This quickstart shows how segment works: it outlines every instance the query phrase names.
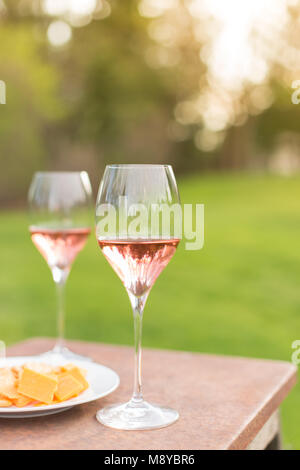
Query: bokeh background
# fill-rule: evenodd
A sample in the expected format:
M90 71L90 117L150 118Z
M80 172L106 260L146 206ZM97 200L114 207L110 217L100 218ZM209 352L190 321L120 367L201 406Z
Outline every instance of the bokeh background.
M107 163L168 163L174 166L183 202L205 203L205 248L198 252L187 252L182 246L151 292L145 311L143 342L145 346L285 360L291 361L292 341L300 338L300 105L292 104L293 82L300 79L300 1L294 0L0 0L0 79L6 82L6 105L0 105L0 214L1 234L0 257L0 337L8 344L32 336L55 336L55 291L48 267L30 241L26 208L26 195L33 172L39 170L88 170L95 191ZM129 302L119 280L101 254L93 236L74 264L67 286L67 337L132 345L133 334ZM284 441L285 448L300 449L300 389L298 385L282 406Z

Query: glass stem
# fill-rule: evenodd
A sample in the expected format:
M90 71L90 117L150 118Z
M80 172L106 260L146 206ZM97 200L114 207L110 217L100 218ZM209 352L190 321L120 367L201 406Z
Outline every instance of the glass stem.
M147 298L147 294L141 297L137 297L129 293L129 296L132 304L134 321L134 345L135 349L134 370L134 383L133 394L131 400L131 404L137 404L143 401L142 386L142 349L141 345L142 337L142 328L143 312L145 304Z
M55 350L60 351L63 349L64 343L64 326L65 320L64 301L64 297L65 283L56 283L57 297L57 339L55 347Z
M143 400L142 390L141 367L142 352L141 349L142 329L142 325L143 313L138 312L134 312L134 327L135 349L135 354L134 377L134 386L132 400L139 401Z
M54 349L54 351L58 353L62 352L64 345L64 337L65 315L65 287L66 281L69 271L56 268L55 271L53 269L53 276L56 287L57 297L57 340Z

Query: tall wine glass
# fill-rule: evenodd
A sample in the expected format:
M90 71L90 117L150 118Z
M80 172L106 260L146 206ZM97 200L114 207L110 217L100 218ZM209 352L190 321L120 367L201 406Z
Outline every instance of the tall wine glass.
M64 322L65 318L64 305L64 288L74 259L84 246L91 230L91 220L90 216L92 200L91 196L92 192L88 174L83 172L39 172L34 175L29 191L29 206L31 222L29 229L33 243L49 265L57 291L58 304L57 321L58 335L56 344L53 350L46 353L54 358L81 359L83 357L73 353L64 345Z
M96 220L97 224L96 233L99 245L105 257L118 275L127 290L132 307L134 320L135 352L134 381L133 395L127 403L109 406L98 411L96 417L101 423L114 428L131 430L159 428L169 425L178 419L178 412L172 409L148 403L143 399L141 373L141 343L143 310L150 291L156 279L172 258L180 240L172 235L166 224L153 224L154 217L148 215L162 203L168 208L173 204L179 205L179 196L172 168L166 165L111 165L106 167L99 189L96 208Z

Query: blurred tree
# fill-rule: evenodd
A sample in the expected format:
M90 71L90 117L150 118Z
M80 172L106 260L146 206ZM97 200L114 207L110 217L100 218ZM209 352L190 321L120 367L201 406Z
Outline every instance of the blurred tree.
M0 79L7 83L7 105L0 105L0 161L2 165L0 202L24 197L32 172L41 168L56 169L87 169L96 184L105 164L111 162L169 162L180 172L207 169L265 168L268 164L283 132L287 139L292 135L294 154L298 141L295 137L299 132L298 107L291 104L290 82L300 77L299 27L300 0L282 0L273 4L258 0L250 2L207 0L128 0L124 2L115 0L0 0L0 38L2 46L0 53Z
M58 98L59 72L47 62L40 52L41 46L37 40L34 29L31 25L20 25L16 28L12 24L0 26L0 42L2 46L0 50L0 78L6 82L6 104L0 106L0 162L2 170L0 174L0 201L4 202L24 196L33 171L44 166L48 154L46 139L47 127L53 122L63 117L63 108Z
M94 21L89 27L74 31L71 56L81 69L83 91L74 113L74 131L87 141L92 141L105 152L107 161L166 161L170 156L170 145L166 138L167 126L176 99L173 85L167 77L148 67L143 56L146 40L143 22L135 9L129 9L127 4L125 8L121 5L110 19L100 24Z

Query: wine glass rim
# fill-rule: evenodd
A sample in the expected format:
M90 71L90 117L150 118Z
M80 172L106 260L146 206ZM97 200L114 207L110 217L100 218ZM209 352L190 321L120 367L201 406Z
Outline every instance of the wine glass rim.
M41 171L35 172L35 175L41 176L44 175L48 176L54 175L69 174L73 175L77 174L88 173L84 170L80 170L82 171Z
M172 166L168 164L110 164L105 166L108 168L122 168L126 169L135 168L159 168L172 168Z

